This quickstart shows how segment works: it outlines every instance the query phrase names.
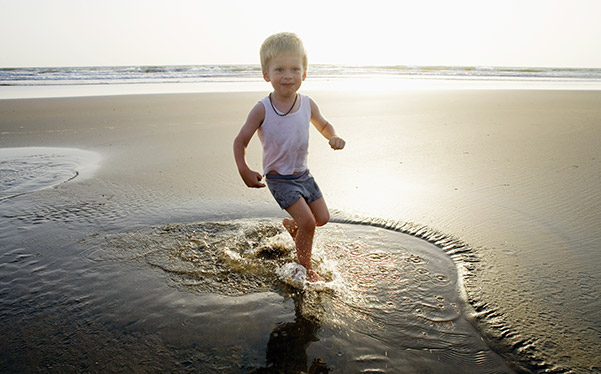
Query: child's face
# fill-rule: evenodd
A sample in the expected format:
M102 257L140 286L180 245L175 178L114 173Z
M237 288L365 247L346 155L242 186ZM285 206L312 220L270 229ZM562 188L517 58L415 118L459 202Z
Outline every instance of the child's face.
M268 70L263 72L264 79L272 84L273 87L277 94L283 97L289 97L296 94L302 83L306 77L306 71L302 63L302 59L300 56L292 55L283 55L272 58L268 65Z

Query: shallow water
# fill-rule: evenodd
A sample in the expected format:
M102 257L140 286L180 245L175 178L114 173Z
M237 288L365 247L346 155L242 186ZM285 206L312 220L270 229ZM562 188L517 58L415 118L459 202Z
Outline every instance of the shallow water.
M488 347L468 318L456 267L450 256L455 245L443 239L438 246L403 232L407 227L383 228L340 218L317 233L314 257L315 266L329 281L321 286L294 286L288 273L279 271L296 262L291 239L275 218L245 218L182 222L153 215L153 209L137 212L149 222L134 221L124 215L110 215L112 202L94 206L85 198L86 184L71 183L2 201L0 236L3 250L0 260L0 298L3 339L1 344L0 367L1 371L24 372L40 370L104 372L108 371L248 372L306 372L311 366L335 373L360 372L511 372L502 359ZM68 206L59 196L69 191Z
M93 174L100 160L100 156L93 152L78 149L64 148L31 147L23 148L0 148L0 201L38 190L55 186L77 177L82 173L82 178L88 177Z

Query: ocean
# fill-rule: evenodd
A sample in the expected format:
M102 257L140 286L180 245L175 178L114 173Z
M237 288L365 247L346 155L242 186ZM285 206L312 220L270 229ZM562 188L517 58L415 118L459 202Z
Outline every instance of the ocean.
M259 65L192 65L186 66L51 67L47 68L0 68L0 98L12 98L150 93L261 91L265 87ZM317 64L310 66L305 86L306 90L347 90L351 89L376 90L483 88L500 89L595 89L601 87L601 69L494 67L414 66L349 66Z

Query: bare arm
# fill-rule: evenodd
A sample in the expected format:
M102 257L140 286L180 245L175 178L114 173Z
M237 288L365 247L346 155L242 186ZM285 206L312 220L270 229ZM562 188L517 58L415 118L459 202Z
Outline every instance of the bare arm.
M234 140L233 147L235 161L240 175L245 183L248 187L259 188L265 187L265 184L261 182L262 178L261 174L250 169L246 161L246 149L252 137L261 125L264 119L265 113L264 107L261 103L257 103L250 112L246 120L239 133Z
M315 127L325 138L329 140L330 146L335 150L339 150L345 148L345 141L341 138L337 136L334 128L322 115L316 103L312 99L310 100L311 106L311 121Z

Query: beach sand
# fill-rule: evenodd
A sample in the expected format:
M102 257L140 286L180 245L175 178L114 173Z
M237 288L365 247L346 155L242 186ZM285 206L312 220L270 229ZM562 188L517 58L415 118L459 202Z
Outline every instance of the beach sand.
M332 152L317 132L312 130L309 164L336 219L391 226L400 223L466 244L472 260L450 253L460 275L456 288L466 291L465 316L471 315L488 344L515 369L534 372L554 369L587 372L601 368L600 302L601 260L599 253L601 213L601 91L442 90L394 92L309 92L347 143L345 151ZM264 93L210 93L9 100L0 100L0 147L64 147L97 152L103 158L93 175L83 175L59 186L0 202L2 211L3 290L11 285L8 263L21 252L58 232L81 241L160 225L284 216L266 190L245 189L233 162L232 142L250 109ZM14 312L13 303L28 299L26 286L18 297L7 291L2 301L8 310L1 317L3 329L21 313L33 316L45 307L23 304L21 312ZM260 172L260 145L255 137L248 150L248 163ZM21 352L12 355L3 348L2 364L9 368L19 368L15 361L29 356ZM118 267L107 267L113 275L134 285L145 277L128 279ZM76 258L105 262L106 256L90 257L89 248ZM72 334L77 335L79 319L72 317ZM161 278L152 284L159 288L170 281ZM60 239L52 239L50 248L61 248ZM180 290L165 297L176 303ZM268 312L260 311L257 318L273 319ZM74 315L93 313L84 309L69 312ZM138 300L131 306L143 308L145 300ZM38 344L55 340L38 336ZM144 336L131 335L127 338L144 340ZM66 259L71 253L56 249ZM125 268L146 269L140 264ZM141 240L132 233L127 240ZM127 296L118 300L127 305Z

